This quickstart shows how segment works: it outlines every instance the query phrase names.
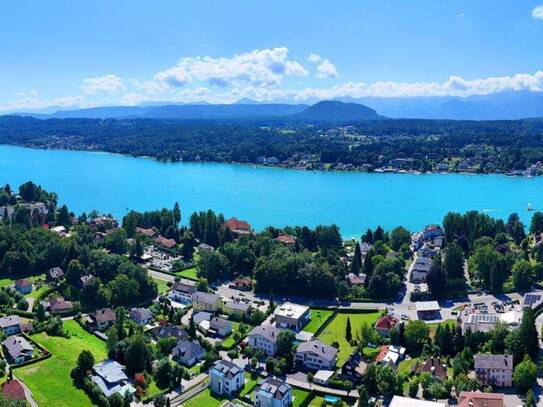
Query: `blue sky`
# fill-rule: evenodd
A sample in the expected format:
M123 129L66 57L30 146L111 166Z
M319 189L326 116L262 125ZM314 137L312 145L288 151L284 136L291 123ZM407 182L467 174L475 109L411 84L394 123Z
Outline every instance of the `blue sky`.
M0 2L0 111L37 109L51 105L68 106L86 106L139 103L153 100L230 102L243 97L265 100L283 100L300 101L341 96L407 96L452 94L462 96L515 89L543 91L543 1L478 0L328 1L163 1L32 1Z

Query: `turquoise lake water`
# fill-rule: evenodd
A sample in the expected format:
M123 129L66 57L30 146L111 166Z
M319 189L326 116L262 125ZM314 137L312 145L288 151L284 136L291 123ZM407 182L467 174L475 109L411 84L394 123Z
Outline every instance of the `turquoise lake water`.
M512 178L496 175L449 175L375 174L348 172L311 172L215 163L161 163L153 160L106 153L29 149L10 146L0 146L0 184L10 183L13 188L30 179L47 189L58 193L61 202L77 213L94 209L121 218L129 209L146 210L172 207L177 200L181 205L183 221L187 221L192 212L212 208L228 217L233 216L248 220L257 231L267 226L338 224L344 237L358 236L369 227L380 225L387 229L401 224L414 231L429 223L440 222L448 211L464 212L473 209L485 211L492 216L506 218L511 212L518 212L524 222L529 222L531 215L526 209L529 202L536 209L543 209L543 177L528 178Z

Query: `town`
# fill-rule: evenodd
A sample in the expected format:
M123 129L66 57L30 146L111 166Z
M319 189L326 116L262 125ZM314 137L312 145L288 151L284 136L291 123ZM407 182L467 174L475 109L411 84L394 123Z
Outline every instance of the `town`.
M55 195L28 181L15 192L9 184L0 189L0 266L1 394L8 405L53 405L69 398L71 405L126 406L360 406L424 407L463 406L535 406L542 394L538 377L543 321L543 213L534 212L530 225L523 225L515 213L505 221L476 212L446 214L441 225L431 224L416 232L399 226L388 232L379 227L365 232L359 239L343 241L337 226L274 228L255 232L248 221L207 211L192 214L183 227L180 205L151 212L130 212L121 220L97 212L75 215Z

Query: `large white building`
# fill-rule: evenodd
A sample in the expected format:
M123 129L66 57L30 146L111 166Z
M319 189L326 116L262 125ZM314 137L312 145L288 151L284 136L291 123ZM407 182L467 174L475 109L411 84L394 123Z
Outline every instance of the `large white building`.
M320 341L316 340L314 341L304 342L300 344L296 350L295 360L303 364L306 368L314 370L326 369L331 370L335 365L337 361L337 349Z
M282 328L286 328L295 330L299 330L309 322L310 318L310 308L307 306L286 302L276 308L274 314L275 321L277 327Z

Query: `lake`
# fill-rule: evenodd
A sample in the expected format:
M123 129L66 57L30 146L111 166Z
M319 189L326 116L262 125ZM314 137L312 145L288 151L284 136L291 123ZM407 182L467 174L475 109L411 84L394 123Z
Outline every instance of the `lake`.
M448 211L464 212L472 209L484 211L492 216L504 218L517 211L526 225L532 215L526 210L528 203L543 210L543 176L530 179L491 175L430 174L426 175L402 174L375 174L351 172L315 172L214 163L163 163L150 159L129 157L115 154L91 152L29 149L11 146L0 146L0 184L8 183L14 188L29 180L59 194L60 203L64 203L77 214L95 209L102 213L110 213L120 219L130 209L144 211L165 207L172 208L176 200L180 204L184 223L192 212L210 208L228 217L233 216L249 221L255 229L259 230L267 226L338 224L344 237L358 237L369 227L380 225L388 229L401 224L414 232L429 223L440 223Z

